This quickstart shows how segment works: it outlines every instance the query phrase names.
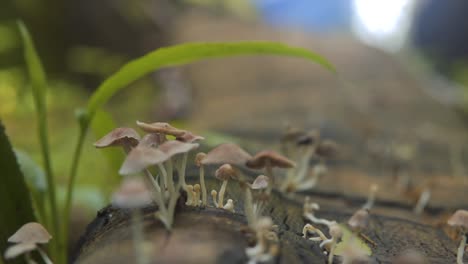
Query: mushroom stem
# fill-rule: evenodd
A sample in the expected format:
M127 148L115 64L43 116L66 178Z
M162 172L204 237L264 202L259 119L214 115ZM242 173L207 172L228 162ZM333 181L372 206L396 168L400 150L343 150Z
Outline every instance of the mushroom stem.
M431 195L431 193L430 189L426 188L421 194L413 211L417 214L421 214L424 210L428 203Z
M181 185L180 178L179 181L176 187L177 191L170 195L170 197L168 205L168 223L171 228L173 223L174 218L175 208L177 204L177 201L180 195L180 193L178 190L180 189Z
M144 241L143 234L142 217L141 212L137 209L133 210L132 217L132 222L133 244L135 253L136 261L137 264L147 264L148 262L148 258L147 258L143 249L143 245Z
M167 176L168 188L170 193L174 193L175 191L179 191L174 189L173 169L173 164L172 159L168 159L165 163L166 173L167 171Z
M200 179L201 188L202 192L202 205L205 206L207 205L207 191L205 183L204 170L204 166L202 165L200 165L199 173Z
M458 248L457 255L457 264L464 264L463 259L463 257L465 249L467 238L466 233L463 232L462 234L462 238L460 244Z
M200 200L201 188L199 184L195 184L194 187L194 191L195 193L194 198L194 202L195 202L194 206L199 206L200 204Z
M187 198L186 205L190 206L193 205L193 185L187 185L186 188Z
M219 192L218 201L218 208L222 208L224 203L223 204L224 200L224 196L226 189L228 181L229 180L223 180L223 182Z
M53 263L47 255L45 251L43 250L42 250L38 245L37 250L39 253L45 264L53 264ZM30 256L29 253L27 256L31 257ZM31 259L30 259L31 261L33 260ZM33 263L35 262L30 262Z
M186 186L185 173L186 175L186 166L187 162L188 152L184 153L183 152L182 159L180 162L180 165L178 169L179 177L179 181L183 189L185 190Z
M245 194L244 209L247 220L248 226L254 228L255 226L256 218L254 213L253 204L253 200L251 191L249 187L246 187Z
M215 206L216 207L218 207L217 198L217 192L216 190L212 190L211 193L212 199Z
M161 186L161 187L164 193L167 187L168 189L168 177L167 172L163 164L162 165L161 163L157 165L161 173L163 184L165 186Z
M366 202L363 206L362 208L366 210L370 210L373 206L375 202L376 193L378 190L378 186L376 184L372 184L372 187L371 185L370 190L368 198Z
M336 239L334 238L332 238L328 259L328 264L332 264L333 262L334 253L336 246Z

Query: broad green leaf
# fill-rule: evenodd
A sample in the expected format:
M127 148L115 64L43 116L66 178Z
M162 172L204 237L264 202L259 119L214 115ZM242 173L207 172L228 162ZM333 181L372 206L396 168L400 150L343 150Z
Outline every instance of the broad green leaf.
M114 94L134 81L147 74L162 68L176 66L190 63L206 59L237 56L244 55L281 55L293 57L303 58L319 64L330 71L335 72L334 66L321 56L306 49L288 46L284 44L272 42L235 42L233 43L191 43L176 45L158 49L144 56L129 62L125 65L117 72L104 81L93 94L88 103L87 108L87 118L91 119L98 108L105 104Z
M109 184L104 188L106 189L104 193L106 195L110 195L110 193L118 184L121 180L121 176L117 173L124 160L124 153L122 148L105 148L98 151L103 153L107 160L110 168L113 173L114 177L109 179ZM104 136L111 131L117 127L111 115L107 112L100 110L98 110L91 124L91 129L93 133L96 137L98 139Z
M28 190L11 145L5 133L5 129L0 121L0 180L1 178L0 190L0 259L2 259L6 248L8 245L7 240L19 227L28 222L34 221L33 213L29 191Z
M34 189L40 192L45 192L47 189L46 177L43 170L28 154L21 150L15 149L14 151L21 170L29 187Z

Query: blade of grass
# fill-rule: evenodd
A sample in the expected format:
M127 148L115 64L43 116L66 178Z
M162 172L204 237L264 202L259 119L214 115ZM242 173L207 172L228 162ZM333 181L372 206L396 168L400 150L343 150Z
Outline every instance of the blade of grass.
M244 55L279 55L306 59L316 63L327 69L333 73L336 73L334 66L323 57L306 49L288 46L284 44L272 42L236 42L232 43L191 43L176 45L158 49L130 62L126 64L118 71L103 82L92 95L88 102L86 109L82 109L77 112L77 116L80 126L80 132L74 153L67 190L67 196L65 202L65 216L64 220L65 226L64 230L68 230L69 219L73 194L73 187L75 183L78 166L82 150L83 143L87 133L90 124L97 110L101 107L117 92L136 80L149 73L165 67L170 67L183 65L202 60L215 58L239 56Z
M46 95L47 82L45 72L39 57L36 51L31 37L25 25L19 20L18 25L24 48L24 55L31 83L32 92L38 120L38 131L42 157L46 174L48 192L47 193L47 197L49 202L51 213L51 223L48 223L48 226L57 238L60 237L60 230L59 225L55 191L55 185L51 162L50 155L48 135L47 122ZM55 257L58 257L59 252L61 249L59 240L55 240L54 243L56 252L52 252Z

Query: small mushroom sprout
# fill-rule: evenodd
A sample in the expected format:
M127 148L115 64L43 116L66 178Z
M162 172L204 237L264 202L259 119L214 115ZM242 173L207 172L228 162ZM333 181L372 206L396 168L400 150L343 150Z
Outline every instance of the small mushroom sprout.
M229 180L232 179L237 179L238 175L235 169L229 164L224 164L216 170L215 175L216 178L223 181L219 192L218 195L217 207L222 209L224 202L224 197L227 185Z
M463 264L463 257L465 249L466 243L467 245L468 222L468 211L466 210L458 210L448 219L447 224L451 227L458 229L461 235L461 239L457 255L457 264Z
M313 203L308 195L305 199L303 209L303 214L304 218L305 218L311 222L317 224L321 224L329 226L336 222L330 220L318 218L315 215L315 211L319 211L320 207L317 203Z

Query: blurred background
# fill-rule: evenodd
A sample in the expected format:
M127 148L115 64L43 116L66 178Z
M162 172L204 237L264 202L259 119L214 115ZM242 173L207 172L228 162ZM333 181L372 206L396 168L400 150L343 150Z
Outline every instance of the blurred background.
M242 142L252 153L264 147L277 148L277 141L286 126L291 125L307 129L319 128L324 136L335 140L343 146L343 155L336 163L339 168L356 171L364 175L381 175L394 176L395 171L434 177L451 175L452 182L466 184L464 163L467 159L466 146L468 67L468 24L464 16L468 11L468 2L463 0L328 0L139 0L135 1L119 0L0 0L0 116L15 147L31 156L36 163L41 163L31 92L29 88L16 21L22 19L31 32L47 72L49 81L48 102L53 160L59 184L65 187L77 126L73 110L84 106L91 92L107 77L128 61L160 47L192 41L274 40L306 48L322 54L338 68L339 77L334 76L319 67L297 59L270 57L231 58L202 62L187 66L159 71L136 82L113 98L106 108L117 126L134 126L135 120L150 121L170 121L175 125L193 130L207 137L206 145L215 145L223 141ZM89 136L79 173L73 219L83 227L109 201L109 194L120 180L116 170L123 158L123 153L98 151L91 147L97 136ZM99 124L95 124L95 135L99 134ZM388 199L397 199L391 193Z

